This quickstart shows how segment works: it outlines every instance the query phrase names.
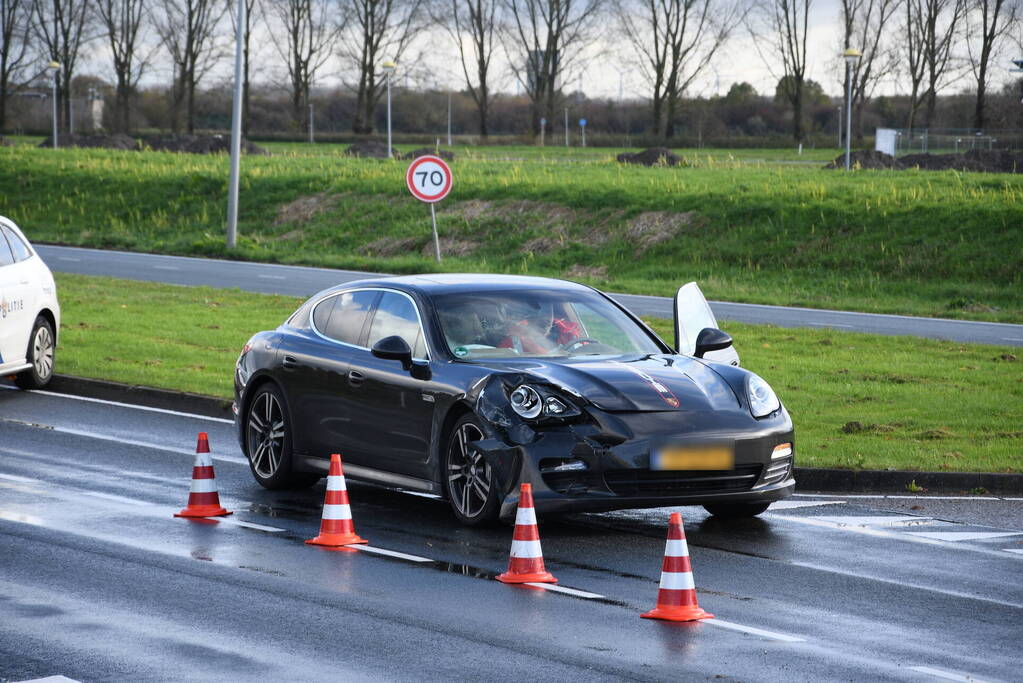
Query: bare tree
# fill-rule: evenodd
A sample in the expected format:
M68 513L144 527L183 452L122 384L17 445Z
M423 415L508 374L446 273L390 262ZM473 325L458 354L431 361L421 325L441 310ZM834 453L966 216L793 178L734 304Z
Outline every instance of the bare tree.
M356 93L356 110L353 123L353 133L372 133L374 129L375 109L387 83L383 80L382 62L388 60L400 63L411 42L423 25L426 15L424 0L348 0L351 13L340 42L342 59L354 66L358 79L354 86Z
M968 35L967 46L971 70L977 85L973 126L979 130L986 127L986 97L991 57L999 43L1005 38L1016 22L1020 11L1019 2L1012 0L971 0L967 10L966 18ZM979 32L979 45L975 45L973 40Z
M71 111L71 85L83 45L88 39L86 32L92 13L90 0L33 0L33 31L43 45L50 59L61 64L58 80L62 130L69 130Z
M280 56L285 62L290 83L293 122L302 130L308 128L308 107L311 86L317 72L331 56L343 25L336 22L332 17L334 8L325 0L268 0L267 19L272 41Z
M115 102L115 129L121 132L128 133L131 129L131 98L147 65L147 59L136 54L141 48L144 10L144 0L96 0L96 12L110 48L116 81Z
M553 125L558 104L559 82L567 80L566 76L582 50L592 42L605 5L604 0L505 0L511 26L505 37L506 45L515 73L531 102L531 122L534 135L540 134L540 116L546 119L549 132Z
M30 18L31 6L28 0L0 0L0 131L6 126L7 97L14 83L17 79L26 56L29 42L27 36Z
M760 0L753 14L755 21L749 24L756 48L764 62L771 68L771 60L766 59L761 44L770 45L773 54L781 55L783 74L780 83L783 96L793 107L793 137L798 142L802 142L804 137L803 109L807 64L807 44L808 22L813 0Z
M882 80L893 73L897 59L890 42L891 31L890 23L899 8L901 0L841 0L841 16L843 31L843 48L859 49L863 56L849 72L852 82L851 86L856 138L863 141L862 111ZM843 93L848 92L849 83L845 82Z
M652 120L655 133L663 137L673 137L676 118L682 96L693 82L705 69L745 16L739 5L729 0L617 0L616 13L624 34L638 54L641 72L652 89Z
M248 134L250 122L250 86L251 38L252 28L263 15L261 3L257 0L245 0L245 16L244 37L242 49L242 106L243 110L242 123L242 130L243 136ZM236 12L228 11L231 21L233 35L237 34L237 23Z
M903 46L911 87L911 97L908 127L913 128L921 106L925 106L925 126L929 128L933 121L936 105L937 92L947 86L959 76L955 71L954 50L962 29L962 22L967 6L967 0L905 0L905 20L903 35Z
M198 84L222 55L222 50L215 40L218 27L229 5L218 0L158 0L156 8L153 12L153 23L161 42L170 55L175 70L172 88L172 123L175 133L181 130L181 106L186 105L186 131L191 134L195 129L195 93Z
M488 112L494 96L491 80L491 64L496 38L502 19L503 0L449 0L447 4L440 6L451 11L445 16L434 16L435 20L447 30L457 45L466 86L477 107L480 135L485 140L488 136Z

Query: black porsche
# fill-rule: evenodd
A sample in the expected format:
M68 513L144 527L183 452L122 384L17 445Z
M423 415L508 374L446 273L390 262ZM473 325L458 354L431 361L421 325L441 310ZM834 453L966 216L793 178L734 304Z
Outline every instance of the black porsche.
M580 284L544 278L485 275L424 275L361 280L326 290L312 297L276 330L256 333L246 344L236 364L234 412L240 441L257 482L268 489L311 485L326 474L330 453L341 452L348 477L446 498L459 521L473 525L514 517L520 482L531 482L539 513L701 504L718 516L753 516L793 491L794 434L791 419L766 381L739 366L730 336L720 330L695 282L680 289L676 299L676 337L674 350L634 315L603 293Z

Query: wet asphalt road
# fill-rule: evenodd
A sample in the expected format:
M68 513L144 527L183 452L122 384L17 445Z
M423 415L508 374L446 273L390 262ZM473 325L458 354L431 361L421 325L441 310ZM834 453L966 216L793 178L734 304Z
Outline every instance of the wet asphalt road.
M236 287L244 290L304 297L336 284L379 275L371 273L294 266L159 255L68 247L37 245L38 252L53 271L108 276L185 285L204 285L218 287ZM906 335L1008 346L1023 346L1023 325L1019 325L852 312L723 302L710 303L719 319L758 324L768 323L784 327L817 327L892 335ZM615 298L637 314L668 318L673 316L671 300L664 297L616 294Z
M877 510L869 500L800 496L778 505L758 520L719 522L697 508L682 508L701 605L718 619L682 626L638 618L655 603L668 509L541 518L540 529L548 569L566 586L602 596L590 598L501 584L491 578L506 567L511 529L471 530L457 526L444 502L350 483L356 529L376 549L340 552L304 545L317 532L324 484L305 491L268 492L253 483L230 426L223 421L0 388L0 681L62 675L77 680L565 679L899 680L920 681L967 674L978 680L1017 680L1023 630L1023 524L981 527L927 516L927 508L907 514ZM221 521L188 521L171 517L185 503L197 431L209 432L222 502L236 514ZM414 555L414 559L380 555L380 550ZM1021 500L987 501L1019 508Z

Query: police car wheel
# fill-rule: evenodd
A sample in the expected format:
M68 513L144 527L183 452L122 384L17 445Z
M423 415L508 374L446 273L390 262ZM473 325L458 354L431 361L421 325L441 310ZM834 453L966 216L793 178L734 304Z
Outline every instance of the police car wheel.
M35 320L31 333L26 358L31 367L16 376L15 381L18 386L23 389L39 389L47 385L52 377L55 358L55 342L54 333L51 325L45 317L39 315Z

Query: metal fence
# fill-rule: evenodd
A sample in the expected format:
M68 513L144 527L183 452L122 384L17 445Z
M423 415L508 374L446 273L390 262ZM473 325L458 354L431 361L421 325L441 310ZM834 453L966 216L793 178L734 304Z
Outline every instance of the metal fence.
M1014 151L1023 150L1023 130L980 131L973 129L895 129L896 141L895 146L896 156L922 153L939 154L963 153L973 149L988 151Z

